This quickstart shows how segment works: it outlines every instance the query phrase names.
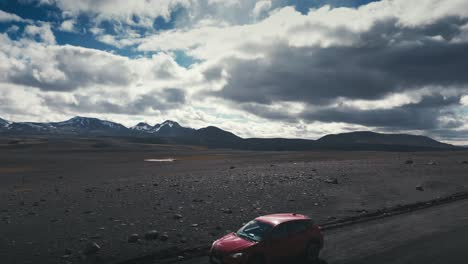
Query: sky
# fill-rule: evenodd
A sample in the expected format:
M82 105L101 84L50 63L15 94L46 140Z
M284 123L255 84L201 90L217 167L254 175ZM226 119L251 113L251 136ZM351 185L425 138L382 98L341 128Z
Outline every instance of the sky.
M101 118L132 126L141 121L153 125L168 119L178 121L181 125L196 128L214 125L243 137L276 137L316 139L326 134L368 130L387 133L408 133L426 135L446 142L468 145L468 0L331 0L131 0L0 0L0 117L12 121L62 121L78 115Z

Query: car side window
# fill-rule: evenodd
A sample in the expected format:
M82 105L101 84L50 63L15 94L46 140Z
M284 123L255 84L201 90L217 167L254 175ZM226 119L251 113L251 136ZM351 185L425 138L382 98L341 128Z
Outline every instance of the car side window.
M288 231L287 226L286 224L281 224L277 226L272 230L271 237L274 239L286 237L288 235Z

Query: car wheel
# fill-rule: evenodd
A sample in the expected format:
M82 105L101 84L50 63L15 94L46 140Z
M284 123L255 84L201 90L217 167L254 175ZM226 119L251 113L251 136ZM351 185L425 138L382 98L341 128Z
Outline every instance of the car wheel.
M316 242L313 242L309 243L306 249L305 256L305 258L306 262L311 264L314 263L318 263L319 258L320 248L319 244L315 243Z

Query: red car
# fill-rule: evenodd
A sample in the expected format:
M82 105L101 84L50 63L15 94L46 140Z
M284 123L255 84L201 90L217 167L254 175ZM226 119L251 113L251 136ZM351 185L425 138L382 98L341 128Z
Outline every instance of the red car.
M288 263L292 259L302 258L309 263L317 262L320 251L323 246L323 236L319 226L315 225L309 217L298 214L273 214L259 217L251 221L237 231L226 235L213 243L210 252L210 262L213 264L233 264L235 263L250 264Z

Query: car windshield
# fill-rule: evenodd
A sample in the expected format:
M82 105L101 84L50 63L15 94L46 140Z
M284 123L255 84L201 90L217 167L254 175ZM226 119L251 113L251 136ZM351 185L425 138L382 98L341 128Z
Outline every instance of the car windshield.
M240 237L250 240L258 242L262 240L267 232L271 230L274 227L268 224L254 220L248 223L240 229L238 230L236 234Z

